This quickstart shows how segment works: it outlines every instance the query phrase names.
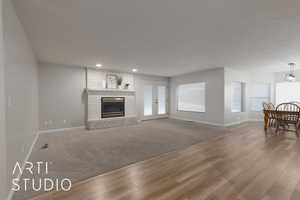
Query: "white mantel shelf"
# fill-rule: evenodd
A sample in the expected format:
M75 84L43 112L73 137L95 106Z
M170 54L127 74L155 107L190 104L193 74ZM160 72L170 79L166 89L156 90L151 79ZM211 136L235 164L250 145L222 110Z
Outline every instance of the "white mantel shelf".
M86 92L89 93L95 93L108 92L123 93L135 93L135 92L134 90L122 89L86 89Z

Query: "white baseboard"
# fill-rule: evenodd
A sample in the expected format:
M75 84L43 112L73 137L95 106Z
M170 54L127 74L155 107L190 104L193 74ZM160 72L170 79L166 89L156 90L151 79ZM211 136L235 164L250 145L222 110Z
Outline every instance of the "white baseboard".
M21 171L18 175L17 178L19 181L21 178L22 174L21 172L23 172L25 168L26 162L28 161L31 154L38 138L39 136L39 132L37 132L32 143L28 152L22 164L22 169ZM14 192L11 188L13 187L11 186L7 199L7 200L11 200L12 199L15 192L15 190Z
M250 119L247 121L258 122L263 122L265 120L263 119Z
M40 134L55 132L62 131L70 130L74 130L85 129L85 126L80 126L82 127L74 127L70 128L56 129L42 130L38 132L37 132L28 152L22 164L22 172L23 172L26 166L25 165L27 161L28 161L31 154L38 138ZM12 200L13 196L15 192L16 191L11 190L11 187L8 195L7 200ZM21 178L22 174L23 173L19 173L17 177L19 179Z
M222 127L226 127L236 125L242 124L243 123L252 121L253 122L261 122L264 120L258 119L251 119L243 120L235 122L225 124L215 123L208 122L204 121L196 120L193 119L193 120L185 118L173 116L169 116L170 119L174 119L186 121L190 121L203 124L209 125Z
M184 118L175 116L169 116L170 119L175 119L185 121L190 121L203 124L215 126L219 126L223 127L225 125L223 124L218 123L214 123L203 121L197 120Z
M79 127L73 127L67 128L53 129L41 130L40 129L39 134L49 133L56 132L66 131L73 130L83 130L87 128L85 126L81 126Z
M224 126L226 127L230 126L237 125L247 122L251 121L249 120L243 120L235 122L225 124Z

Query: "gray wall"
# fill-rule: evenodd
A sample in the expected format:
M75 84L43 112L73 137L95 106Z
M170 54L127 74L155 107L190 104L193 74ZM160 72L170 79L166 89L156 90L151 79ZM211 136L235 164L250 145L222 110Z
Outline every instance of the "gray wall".
M256 111L251 111L250 91L253 84L258 83L271 83L271 101L274 102L274 73L270 72L269 73L265 72L253 71L242 71L234 70L229 68L225 68L224 89L224 124L227 125L235 124L241 122L251 120L263 120L263 115L262 111L254 112ZM233 81L239 81L245 83L245 104L244 108L245 108L244 112L235 113L231 112L231 85Z
M208 124L223 125L224 123L224 71L223 67L218 69L204 71L200 71L174 77L171 78L170 83L170 115L172 118L176 118L186 120L208 123ZM205 98L206 105L206 112L202 113L192 112L187 112L177 111L177 101L176 90L179 84L195 83L193 82L206 82L206 100Z
M66 128L85 126L85 98L84 91L86 84L85 69L80 67L59 65L46 63L39 63L39 126L40 130L44 130ZM164 77L135 74L134 75L136 94L137 117L141 119L143 112L143 89L144 81L151 81L168 83L168 78ZM50 120L52 123L49 124Z
M32 50L22 26L19 21L12 4L10 0L4 0L3 9L3 33L4 43L5 89L6 107L5 105L6 121L6 133L7 157L8 185L11 185L12 170L17 160L22 163L28 153L38 131L38 84L37 67Z
M214 70L200 71L171 78L170 84L171 90L170 89L171 97L170 101L171 103L170 107L171 111L170 116L174 118L201 122L210 124L221 125L229 125L251 120L263 120L263 115L261 111L251 111L250 90L255 83L271 83L271 101L274 102L275 96L274 86L275 86L274 78L274 73L261 72L257 71L241 71L228 68L223 68ZM192 83L195 82L206 82L206 113L188 112L182 112L176 110L177 103L176 90L179 84ZM236 113L231 113L231 85L233 81L245 82L245 99L244 112Z
M225 67L224 86L224 124L228 125L243 121L247 121L248 119L248 111L247 106L249 102L247 97L248 97L250 78L250 76L246 73L239 71L233 70L226 68ZM244 112L231 112L231 96L232 92L231 89L232 83L233 81L237 81L244 82L245 84L245 99Z
M83 93L85 88L86 83L85 74L85 69L77 67L49 64L39 64L39 126L40 130L54 129L59 128L64 128L77 127L84 126L85 122L85 106Z
M0 199L4 199L7 195L8 188L7 187L7 171L6 167L7 163L6 154L6 146L5 117L5 97L4 72L3 50L3 33L2 20L3 22L2 15L2 5L3 1L1 0L0 1L0 181Z
M143 86L146 81L167 83L170 89L169 100L170 98L169 112L171 117L181 119L208 123L218 125L228 125L249 120L262 120L262 112L254 112L250 110L249 90L254 82L266 82L270 83L274 86L274 73L263 73L233 70L228 68L219 68L219 69L200 71L170 78L154 76L142 75L137 74L134 76L135 82L137 115L140 120L143 115ZM85 69L77 67L52 64L44 64L39 65L39 93L40 129L43 130L59 128L67 128L84 126L85 122L85 101L83 93L85 86ZM206 82L206 113L186 112L178 112L176 108L176 87L180 84L193 82ZM241 81L246 83L246 93L245 97L246 103L245 108L245 112L241 113L231 113L231 85L232 81ZM274 93L272 89L271 101L274 99Z

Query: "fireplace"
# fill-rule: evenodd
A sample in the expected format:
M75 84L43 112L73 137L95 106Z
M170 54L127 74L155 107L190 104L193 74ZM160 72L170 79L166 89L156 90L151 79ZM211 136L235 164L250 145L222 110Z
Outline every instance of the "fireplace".
M104 118L121 117L125 116L125 98L123 97L102 97L101 100L101 117Z

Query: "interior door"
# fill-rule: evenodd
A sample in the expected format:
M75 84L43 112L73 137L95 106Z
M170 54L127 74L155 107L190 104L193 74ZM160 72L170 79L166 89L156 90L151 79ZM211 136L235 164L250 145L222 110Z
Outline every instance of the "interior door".
M161 118L167 117L167 88L166 84L162 83L145 83L144 86L144 107L143 120Z

